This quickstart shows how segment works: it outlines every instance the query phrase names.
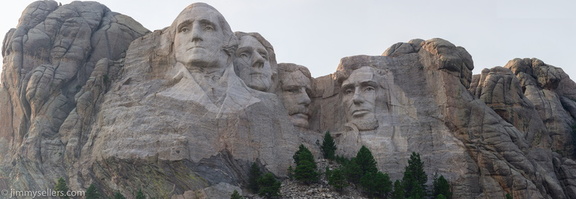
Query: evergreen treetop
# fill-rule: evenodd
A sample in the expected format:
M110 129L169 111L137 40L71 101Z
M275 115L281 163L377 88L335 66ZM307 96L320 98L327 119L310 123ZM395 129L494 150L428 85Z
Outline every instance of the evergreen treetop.
M326 131L323 142L321 146L324 158L326 159L333 160L335 159L335 152L337 148L333 139L329 132L330 131Z
M99 199L100 197L100 196L94 185L95 184L91 184L88 188L87 190L86 188L85 197L87 199Z
M67 191L68 193L69 189L67 185L65 180L62 177L58 179L56 184L54 190L57 191L57 196L59 196L61 198L70 198L67 195Z
M311 162L314 162L314 159L312 154L310 150L302 144L299 146L299 150L295 152L296 153L293 156L294 162L297 166L301 160L307 160ZM305 159L302 159L303 158Z
M374 173L378 172L377 165L377 163L369 149L364 146L361 147L361 148L354 159L360 168L362 173L361 174L362 176L366 174L367 173Z
M405 168L403 179L402 180L406 198L413 198L424 197L425 195L427 176L423 168L423 164L418 153L413 152L410 157L408 164Z
M435 198L440 198L440 194L441 196L447 199L451 199L452 197L452 193L450 190L450 185L446 179L442 175L439 177L435 176L433 183L433 188L434 188L433 192L433 196L437 197Z
M272 173L267 173L263 175L258 179L258 182L259 188L258 195L259 195L266 198L271 198L275 197L280 196L280 191L281 183L277 180L276 179Z
M252 163L249 173L248 186L248 187L252 192L253 193L258 193L259 189L258 191L259 188L257 180L261 177L262 173L258 165L257 165L255 161L254 163Z
M234 189L234 191L231 196L231 199L243 199L243 198L236 189L235 191Z
M300 149L296 152L293 157L296 163L296 167L294 171L294 178L297 180L306 184L310 184L318 181L319 173L316 171L317 167L312 154L304 145L300 145Z
M115 199L126 199L126 197L118 191L116 193L115 191L114 198Z

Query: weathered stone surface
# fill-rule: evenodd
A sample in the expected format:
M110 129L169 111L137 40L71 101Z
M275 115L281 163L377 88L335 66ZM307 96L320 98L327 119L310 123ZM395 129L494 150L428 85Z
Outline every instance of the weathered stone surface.
M545 64L543 61L536 59L529 59L515 59L508 62L504 67L510 69L520 81L520 85L526 98L532 102L540 118L543 122L547 129L552 142L551 147L553 151L558 152L566 156L574 155L574 146L572 143L572 126L575 122L573 113L574 101L575 83L559 68ZM559 86L562 81L562 87Z
M59 130L70 113L76 106L75 96L87 81L95 69L97 61L104 58L115 60L122 58L131 41L149 31L131 18L111 11L105 6L95 2L75 2L60 7L56 1L39 1L31 4L24 11L17 27L9 32L5 38L2 51L4 58L1 93L2 99L0 110L0 151L4 154L0 158L2 165L2 176L9 176L13 188L20 190L40 190L52 186L55 179L65 176L70 165L64 164L64 155L66 151L66 139ZM91 122L92 118L86 118L85 122Z
M0 188L23 190L40 190L53 187L55 178L64 177L72 190L82 190L94 183L105 196L119 191L130 199L139 188L150 198L225 198L246 184L250 165L254 162L283 179L299 144L304 144L319 158L319 141L326 130L332 132L338 144L338 154L352 158L363 144L372 150L380 169L389 174L392 180L400 179L411 152L419 152L430 180L436 174L445 176L451 183L455 198L503 198L507 192L518 198L573 198L576 194L576 163L573 159L571 130L576 114L576 85L562 70L535 59L514 59L505 66L482 70L481 74L472 76L473 62L466 50L442 39L416 40L395 44L379 56L351 56L342 59L335 73L312 79L307 68L296 64L276 64L273 46L257 33L233 33L223 16L208 4L197 3L185 8L169 27L150 33L128 17L112 12L96 2L77 2L62 6L50 1L32 3L24 13L19 26L8 33L3 44L4 67L0 97L0 154L0 178ZM289 197L338 198L323 182L308 189L287 182L282 189ZM319 168L330 165L324 160ZM255 70L262 73L250 76ZM360 194L352 190L354 198Z

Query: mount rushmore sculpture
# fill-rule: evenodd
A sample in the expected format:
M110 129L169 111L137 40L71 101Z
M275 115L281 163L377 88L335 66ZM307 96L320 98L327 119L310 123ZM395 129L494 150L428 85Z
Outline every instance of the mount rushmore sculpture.
M0 153L0 189L39 190L53 187L56 178L65 177L71 190L84 190L93 183L107 196L118 191L130 197L140 189L148 196L159 198L209 198L228 197L233 190L240 190L247 183L250 164L255 163L280 178L285 178L294 153L302 143L320 157L318 142L326 131L331 132L337 143L339 156L352 157L362 145L368 147L377 159L379 169L390 174L391 179L400 179L408 157L413 151L420 154L430 179L435 175L444 175L451 184L455 198L501 198L509 192L518 198L574 198L576 194L576 168L572 129L576 116L576 85L562 70L536 59L514 59L504 66L484 70L480 75L472 75L473 60L466 50L442 39L416 40L395 44L379 56L358 55L342 58L335 73L313 79L307 67L291 63L277 63L273 46L259 33L233 32L222 14L208 4L195 3L185 8L168 28L151 32L129 17L113 12L97 2L74 2L60 7L55 1L38 1L27 7L17 27L6 34L2 50L4 61L0 94Z

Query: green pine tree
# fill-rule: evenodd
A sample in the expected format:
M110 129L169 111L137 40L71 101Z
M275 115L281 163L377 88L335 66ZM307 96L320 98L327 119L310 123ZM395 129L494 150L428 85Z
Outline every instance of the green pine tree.
M408 164L405 169L403 178L402 180L406 198L413 198L424 197L426 194L426 186L425 184L427 180L427 176L423 168L423 164L418 153L413 152L410 157Z
M296 163L296 167L294 171L294 178L299 181L306 184L310 184L318 181L319 175L317 171L316 172L317 167L312 154L305 146L301 145L300 144L300 148L293 156Z
M363 173L360 167L355 160L355 158L354 158L346 164L344 166L344 173L348 181L355 184L360 182L360 179L363 175Z
M114 198L115 199L125 199L127 198L118 191L116 193L115 191Z
M439 195L441 195L445 198L447 199L451 199L452 197L452 193L450 190L450 185L446 179L441 175L440 177L435 177L433 183L433 188L434 188L433 192L433 196L436 196L436 198L439 198Z
M99 199L100 197L100 196L94 185L95 184L91 184L88 188L87 190L86 188L85 197L87 199Z
M57 193L57 197L58 196L61 198L70 198L67 195L67 191L68 193L69 189L67 185L65 180L62 177L58 179L54 189Z
M259 190L257 194L263 197L270 198L280 196L280 189L281 183L277 180L276 179L272 173L267 173L263 175L258 179Z
M436 199L449 199L447 197L442 194L440 194L436 196Z
M330 131L326 131L323 142L321 146L324 158L326 159L333 160L335 159L335 152L337 148L333 139L329 132Z
M394 183L394 189L392 193L392 199L405 199L405 194L404 189L402 184L403 184L400 180L396 180Z
M367 173L374 173L378 172L377 165L377 163L374 158L370 150L364 146L362 146L360 150L358 152L355 158L356 163L357 163L361 170L362 174L362 176Z
M258 165L254 162L251 166L249 174L248 187L252 192L253 193L258 193L259 189L259 188L257 180L261 177L262 173Z
M243 199L243 197L239 194L237 190L234 190L234 191L231 196L231 199Z
M136 194L136 199L146 199L146 197L141 190L142 189L139 189Z
M513 196L509 193L508 193L505 195L506 199L513 199Z
M343 170L339 168L329 172L328 177L328 181L329 185L333 186L336 190L336 191L341 192L348 184L344 175L344 172L342 171Z
M302 144L299 146L299 150L295 152L294 156L293 154L293 159L295 164L298 165L301 159L301 157L303 157L310 161L314 162L313 156L309 149Z
M360 184L368 195L372 197L377 197L381 198L385 197L389 194L388 193L392 191L392 183L388 175L379 171L375 173L371 172L366 173L360 180Z

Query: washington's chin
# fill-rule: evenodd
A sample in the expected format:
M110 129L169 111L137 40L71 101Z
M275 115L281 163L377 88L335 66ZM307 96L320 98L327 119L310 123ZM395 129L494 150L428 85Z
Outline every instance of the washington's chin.
M294 126L296 126L304 128L309 128L308 115L300 113L289 116L291 117L291 122L292 122Z

